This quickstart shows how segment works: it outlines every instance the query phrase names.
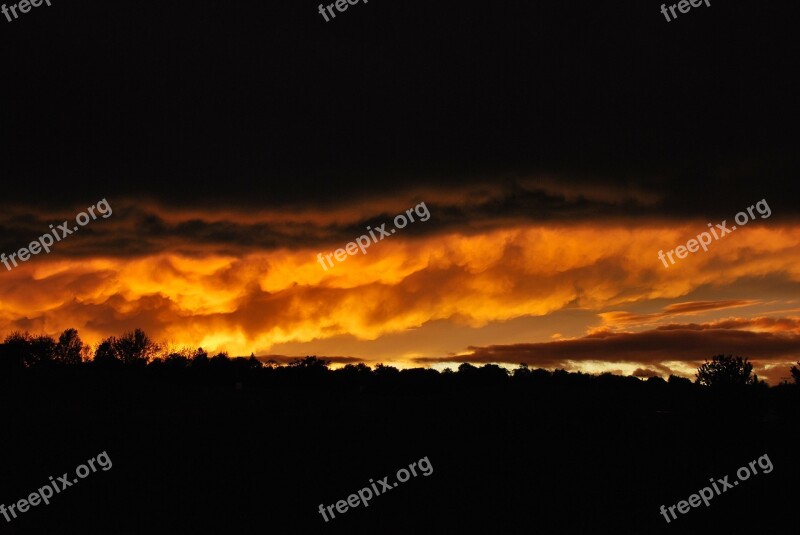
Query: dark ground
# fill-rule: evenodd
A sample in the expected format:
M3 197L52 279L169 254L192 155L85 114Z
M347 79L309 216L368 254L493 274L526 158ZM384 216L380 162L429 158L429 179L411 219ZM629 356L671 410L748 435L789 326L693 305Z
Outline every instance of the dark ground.
M597 533L740 533L753 528L765 533L786 533L796 518L799 389L789 386L718 395L687 383L642 382L631 378L561 376L522 380L415 372L384 380L338 377L276 378L235 388L234 382L155 377L143 370L100 370L85 365L76 370L38 371L1 379L4 412L0 482L0 500L8 506L58 476L106 450L114 467L95 473L7 524L2 517L2 533L96 533L100 534L205 533ZM721 478L767 453L775 470L756 476L667 525L658 507L677 504L708 484L709 477ZM427 455L434 473L417 477L326 524L317 510L319 503L329 505L388 475Z

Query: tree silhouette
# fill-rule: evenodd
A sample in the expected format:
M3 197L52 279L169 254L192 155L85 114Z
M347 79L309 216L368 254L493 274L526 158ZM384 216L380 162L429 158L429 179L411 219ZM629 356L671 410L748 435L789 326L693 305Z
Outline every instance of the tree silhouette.
M230 359L227 352L221 352L211 357L209 363L212 368L222 368L226 367L229 363Z
M148 337L142 330L138 328L131 332L127 332L118 338L112 336L102 341L95 352L94 361L101 364L113 362L120 362L124 364L145 364L153 360L161 350L161 346Z
M27 332L22 332L16 331L7 336L4 341L5 353L4 358L7 367L16 368L24 367L29 368L46 365L52 362L54 358L56 344L53 338L46 335L32 336Z
M791 370L791 374L796 385L800 385L800 369L797 368L799 367L792 366ZM797 362L797 366L800 366L800 362Z
M208 365L209 361L208 355L206 351L204 351L202 347L198 347L193 356L191 360L191 364L192 368L199 369L206 367Z
M379 362L374 368L374 372L377 377L389 377L393 378L399 375L399 371L396 367L385 365Z
M117 339L113 336L103 340L98 346L94 355L94 362L101 365L106 365L114 362L118 362L121 360L117 352Z
M3 369L20 369L26 366L26 362L28 351L29 341L30 335L26 332L24 333L17 331L11 333L4 339L3 346Z
M261 370L264 366L261 361L257 359L252 352L250 356L247 360L247 368L251 370Z
M749 363L747 358L743 358L739 356L714 355L711 362L706 362L698 367L696 377L699 384L713 387L757 384L757 377L751 376L752 370L752 364Z
M675 374L670 374L667 382L672 385L680 385L684 387L692 384L690 379L674 375Z
M315 356L295 359L283 366L274 360L263 362L251 354L249 358L230 357L226 352L219 352L212 357L202 348L169 350L155 342L142 330L137 328L118 337L111 336L103 340L95 349L93 363L87 358L88 346L82 342L75 328L63 330L57 341L48 335L34 335L19 331L11 332L0 344L0 374L26 373L25 369L63 365L108 365L146 367L150 376L159 377L199 379L206 384L233 380L243 384L334 385L349 387L384 389L394 390L403 385L426 388L436 384L462 389L503 387L512 384L524 388L534 385L567 386L604 385L611 384L621 389L626 381L607 374L596 376L559 370L530 369L524 362L512 371L494 364L486 364L480 367L463 362L456 372L448 368L441 373L430 369L399 370L379 363L372 368L363 363L349 364L335 371L330 368L331 362ZM670 374L668 382L670 388L688 392L700 385L708 386L767 385L752 373L753 367L746 357L719 354L697 368L696 382ZM800 362L790 370L795 383L800 385ZM665 380L646 380L649 385L662 385Z
M529 378L531 374L531 370L529 368L527 363L519 363L518 367L512 371L512 376L516 379L524 379Z
M134 331L126 333L116 340L117 352L123 363L128 364L149 362L155 357L160 349L160 346L151 339L140 329L135 329Z
M71 365L80 364L82 361L82 357L85 347L78 334L78 330L71 328L64 331L60 336L53 355L55 361L59 363Z
M30 359L29 366L35 366L46 365L53 362L55 352L56 344L55 340L51 337L46 335L31 337L29 355Z
M295 359L287 365L292 368L317 372L327 371L331 362L321 359L320 359L315 356L307 356L301 359Z

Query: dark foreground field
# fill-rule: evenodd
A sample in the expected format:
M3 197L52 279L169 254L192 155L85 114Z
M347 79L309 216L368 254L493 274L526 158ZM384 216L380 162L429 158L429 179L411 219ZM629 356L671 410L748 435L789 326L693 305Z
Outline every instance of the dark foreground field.
M505 378L493 371L441 375L430 371L387 373L297 371L256 376L152 373L150 369L83 366L70 369L36 370L0 378L3 413L0 465L0 502L8 506L64 473L106 450L113 468L97 472L8 523L0 516L0 533L26 534L327 533L367 534L536 533L743 533L752 528L760 533L788 533L797 526L798 433L800 398L797 387L750 387L734 392L715 392L684 382L537 373ZM677 504L710 483L708 478L736 480L736 470L767 453L774 471L760 474L667 524L658 508ZM326 523L318 511L319 504L332 505L385 476L394 482L396 471L427 456L434 472L416 477Z

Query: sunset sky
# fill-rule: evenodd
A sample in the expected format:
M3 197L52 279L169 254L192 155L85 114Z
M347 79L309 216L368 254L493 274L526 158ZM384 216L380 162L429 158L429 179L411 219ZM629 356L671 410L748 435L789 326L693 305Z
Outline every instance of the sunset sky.
M596 23L603 6L577 10L552 5L487 9L480 23L456 7L374 1L326 25L312 3L244 8L224 20L181 1L148 16L132 4L107 12L105 25L86 23L80 6L61 3L3 30L4 68L26 82L4 88L2 175L6 190L0 203L0 252L10 254L105 197L114 211L9 272L0 265L0 335L19 330L55 335L72 326L90 343L139 327L159 341L240 355L287 357L318 354L334 361L456 368L462 361L639 375L691 375L698 364L718 353L748 356L760 377L777 384L800 357L800 210L798 203L796 119L789 115L798 91L787 78L793 58L774 55L740 34L741 24L784 28L768 14L720 4L667 26L654 4L627 3L627 10ZM424 201L431 215L324 272L317 260L380 225ZM657 255L689 240L764 199L771 211L666 269ZM614 38L622 32L633 33L642 46L632 48ZM772 30L775 50L790 33ZM235 21L237 41L227 35ZM87 60L72 69L73 56Z

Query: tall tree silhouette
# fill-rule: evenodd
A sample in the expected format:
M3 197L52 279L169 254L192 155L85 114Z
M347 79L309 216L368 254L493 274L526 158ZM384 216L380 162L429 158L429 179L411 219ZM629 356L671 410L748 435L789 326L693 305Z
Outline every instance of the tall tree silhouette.
M104 365L120 361L120 359L116 349L117 339L113 336L103 340L98 346L95 351L94 358L94 362L98 364Z
M59 363L71 365L80 364L82 361L82 357L85 347L78 334L78 330L71 328L64 331L60 336L58 342L55 347L54 355L54 360Z
M29 366L37 366L46 365L52 362L54 359L56 344L55 340L51 337L46 335L40 335L30 338L30 344L29 357L30 359Z
M154 358L160 349L159 345L147 336L143 330L137 328L134 331L123 334L116 342L119 356L123 363L127 364L142 363L148 362Z
M4 339L5 353L4 359L7 361L7 366L13 367L24 367L28 368L41 366L53 362L56 344L53 338L46 335L32 336L27 332L13 332Z
M757 377L751 376L752 370L752 366L745 357L726 355L715 355L710 362L706 362L698 368L696 376L699 384L710 386L723 386L746 385L757 383Z
M161 349L160 345L156 343L145 334L142 330L137 328L133 331L124 334L118 338L112 336L102 341L96 350L94 358L95 362L102 364L118 361L124 364L145 364L153 360L158 354Z
M26 360L28 352L30 334L16 331L8 335L4 340L3 344L2 365L3 369L8 370L20 369L26 366Z

